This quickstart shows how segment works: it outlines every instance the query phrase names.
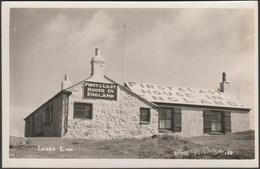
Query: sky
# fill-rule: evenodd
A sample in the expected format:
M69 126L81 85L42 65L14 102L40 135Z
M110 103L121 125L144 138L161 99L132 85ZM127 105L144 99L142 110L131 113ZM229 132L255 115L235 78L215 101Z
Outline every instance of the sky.
M61 84L65 74L69 75L70 81L74 84L90 76L90 62L96 48L100 48L101 54L105 59L105 75L123 85L124 55L124 24L126 24L126 81L149 83L188 87L217 89L222 79L222 72L226 72L227 78L235 92L239 88L239 97L244 104L253 108L250 113L251 121L254 120L254 102L255 54L254 41L255 35L254 14L252 9L176 9L172 8L166 9L136 9L132 8L124 9L105 9L99 8L77 9L19 8L12 8L10 16L10 135L19 136L24 136L24 118L61 90ZM255 123L251 122L250 127L254 128Z

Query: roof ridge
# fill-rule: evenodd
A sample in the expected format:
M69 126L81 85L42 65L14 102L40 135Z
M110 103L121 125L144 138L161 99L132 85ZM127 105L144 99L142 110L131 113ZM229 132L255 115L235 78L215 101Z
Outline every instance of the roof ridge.
M155 104L151 102L140 96L132 91L127 88L129 87L126 87L118 83L104 75L105 78L110 81L118 85L126 91L130 93L136 97L142 100L143 101L147 102L149 104L154 107L158 108L158 105Z
M181 87L196 89L201 89L212 90L219 91L217 89L207 88L192 87L188 86L181 86L169 85L165 84L167 85L163 84L152 83L146 82L137 82L131 81L127 81L125 82L130 82L142 84L148 84L161 86L164 87L162 86L174 87L183 88Z
M31 113L24 118L24 120L33 114L38 110L49 103L50 102L57 97L62 94L71 94L71 92L69 91L61 90L61 91L57 93L52 97L42 104Z

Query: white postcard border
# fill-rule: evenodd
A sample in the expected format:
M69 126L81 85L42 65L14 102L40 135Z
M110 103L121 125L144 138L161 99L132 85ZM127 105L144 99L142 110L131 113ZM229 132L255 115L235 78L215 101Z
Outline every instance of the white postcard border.
M243 168L248 167L257 167L259 163L258 158L258 113L255 113L255 160L191 160L186 159L182 160L176 159L101 159L27 159L15 159L9 158L9 82L9 28L10 8L252 8L255 12L255 69L255 110L258 112L258 37L258 12L257 1L250 1L214 2L203 2L2 2L2 78L2 149L3 151L2 155L3 167L15 167L19 168L24 167L39 167L43 168L54 167L76 167L80 168L93 167L113 168L126 167L130 168L133 167L158 167L162 168L167 167L213 167L217 168L226 167L239 167Z

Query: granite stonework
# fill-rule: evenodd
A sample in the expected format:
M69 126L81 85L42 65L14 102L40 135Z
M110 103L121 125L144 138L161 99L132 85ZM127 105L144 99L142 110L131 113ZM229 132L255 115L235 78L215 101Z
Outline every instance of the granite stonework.
M118 85L117 90L117 100L95 99L91 98L84 98L84 82L82 82L68 89L72 93L69 98L68 113L68 129L64 136L65 137L81 138L96 139L107 139L130 138L137 138L146 137L158 134L158 111L156 107L154 109L151 105L144 102L137 97L132 94L121 86ZM93 119L88 119L74 118L73 115L75 102L88 103L93 104ZM150 123L140 123L140 107L145 108L150 108L151 112ZM102 81L107 83L110 81Z

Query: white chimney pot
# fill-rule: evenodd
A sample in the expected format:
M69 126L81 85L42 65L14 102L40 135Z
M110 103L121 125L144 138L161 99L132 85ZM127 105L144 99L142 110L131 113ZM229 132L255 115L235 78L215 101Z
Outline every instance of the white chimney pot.
M69 76L66 74L65 73L64 80L61 84L61 90L63 90L70 87L72 84L69 80Z

